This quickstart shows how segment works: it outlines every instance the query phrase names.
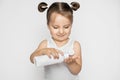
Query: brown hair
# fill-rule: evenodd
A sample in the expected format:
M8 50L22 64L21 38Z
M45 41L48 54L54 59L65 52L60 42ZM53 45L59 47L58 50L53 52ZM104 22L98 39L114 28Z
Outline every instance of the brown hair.
M43 2L42 2L38 5L38 9L41 13L42 12L44 11L48 8L47 13L46 17L47 15L47 23L48 25L50 20L51 14L55 12L64 16L71 20L72 23L73 21L73 10L76 11L80 6L81 5L77 2L72 2L71 5L73 6L70 7L67 3L63 2L54 2L49 8L46 6L48 6L47 3Z

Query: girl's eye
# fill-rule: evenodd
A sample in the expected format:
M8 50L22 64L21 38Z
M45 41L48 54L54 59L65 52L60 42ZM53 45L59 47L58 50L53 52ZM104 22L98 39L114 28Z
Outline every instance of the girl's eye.
M54 29L58 29L58 27L57 26L53 26Z
M70 27L68 26L64 26L65 29L68 29Z

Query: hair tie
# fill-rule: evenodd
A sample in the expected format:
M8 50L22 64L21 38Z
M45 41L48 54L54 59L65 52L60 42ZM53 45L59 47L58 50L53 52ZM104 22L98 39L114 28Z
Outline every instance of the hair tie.
M80 8L80 4L77 2L71 2L71 6L72 4L71 8L75 11Z
M40 2L42 3L39 3L38 7L38 11L42 12L46 10L48 7L47 8L48 4L44 2Z

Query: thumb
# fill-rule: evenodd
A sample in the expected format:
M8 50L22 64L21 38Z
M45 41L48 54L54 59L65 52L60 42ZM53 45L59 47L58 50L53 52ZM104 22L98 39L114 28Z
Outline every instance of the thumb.
M75 59L79 59L79 56L77 55L73 55L72 58Z

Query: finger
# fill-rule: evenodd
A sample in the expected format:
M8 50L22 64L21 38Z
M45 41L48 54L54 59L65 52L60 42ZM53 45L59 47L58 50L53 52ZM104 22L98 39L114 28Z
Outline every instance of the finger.
M47 54L47 56L51 59L52 58L50 54Z
M68 56L72 58L74 56L75 55L70 55Z
M73 58L69 57L65 59L66 64L67 63L71 63L72 61L72 59Z
M67 63L69 59L70 58L65 58L64 61L65 62Z
M58 53L56 49L52 49L52 54L54 58L54 59L58 59L59 57Z
M69 63L74 62L76 61L76 57L73 56L75 55L69 55Z
M55 49L55 56L58 60L59 58L59 53L57 49Z
M73 55L72 58L75 59L79 59L81 57L77 55Z
M74 61L78 64L80 64L80 56L76 55L74 56L73 57Z
M55 52L53 52L52 55L54 58L54 59L58 59L59 58L57 53Z
M63 51L59 50L56 51L61 55L64 56L64 55Z

